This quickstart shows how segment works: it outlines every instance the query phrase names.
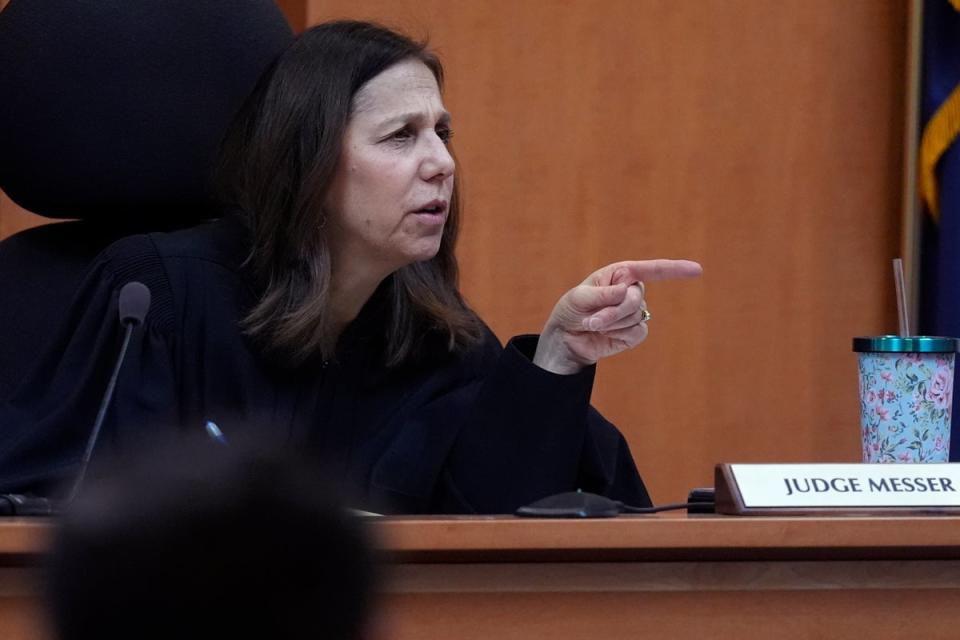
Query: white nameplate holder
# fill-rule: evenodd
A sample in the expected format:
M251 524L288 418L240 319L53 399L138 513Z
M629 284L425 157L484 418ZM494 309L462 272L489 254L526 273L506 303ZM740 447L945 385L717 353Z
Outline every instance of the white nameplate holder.
M872 514L908 514L925 513L960 514L960 463L945 464L718 464L715 471L716 513L736 515Z

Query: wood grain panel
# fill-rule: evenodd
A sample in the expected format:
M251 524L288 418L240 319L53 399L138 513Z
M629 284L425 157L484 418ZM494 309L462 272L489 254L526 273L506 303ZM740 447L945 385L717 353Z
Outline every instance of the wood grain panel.
M956 638L956 607L960 605L960 591L956 590L891 589L886 591L857 590L837 591L696 592L630 593L513 593L479 594L444 593L391 595L385 602L390 637L399 640L430 638L525 640L532 638L564 638L618 640L634 640L638 638L707 639L739 638L789 640L861 638L865 633L878 640L920 637L946 640Z
M662 514L654 516L567 522L483 517L374 518L370 525L386 556L372 638L499 638L625 638L856 638L868 629L871 638L955 638L958 624L960 548L957 543L957 518L920 517L886 518L817 517L797 518L740 518ZM0 637L20 640L50 638L44 624L40 575L54 523L35 518L7 520L0 525ZM451 548L484 552L485 559L448 561ZM510 557L520 547L554 556L548 561ZM630 560L609 562L603 549L618 546L630 551ZM655 561L649 552L672 549L679 555L668 561ZM861 545L863 554L853 559L841 548L847 544ZM703 556L704 541L730 553ZM930 544L944 545L942 559L932 560ZM417 558L405 553L411 549L424 552Z
M306 4L306 0L277 0L277 4L283 12L288 22L295 33L302 31L306 24L307 11Z
M34 214L20 207L0 190L0 240L6 237L24 229L50 222L50 220Z
M786 2L747 0L686 3L663 0L560 1L310 0L308 24L339 17L372 18L432 41L449 71L445 102L453 113L461 181L465 185L466 225L460 250L465 294L501 337L538 331L556 298L600 264L619 259L663 256L699 259L707 271L702 281L658 284L647 289L653 317L650 339L641 348L600 365L594 403L625 432L656 501L676 501L692 486L710 484L713 464L719 461L853 461L859 457L856 367L850 337L894 330L896 317L888 272L898 246L907 5L873 0Z
M427 565L401 564L390 567L385 590L397 593L529 593L533 592L576 593L719 591L757 592L761 591L834 590L948 589L956 591L960 565L959 561L897 561L850 562L842 561L773 562L737 561L723 563L721 570L707 562L606 562L600 572L595 562L519 563L476 563Z
M481 552L489 552L501 561L507 558L518 561L570 561L574 552L587 552L590 561L630 553L630 559L650 560L670 553L673 560L730 560L747 554L752 559L775 559L810 560L828 557L861 560L869 557L923 559L943 558L960 559L959 516L874 516L734 517L719 515L687 515L681 511L651 515L625 515L609 519L540 519L501 517L392 517L372 520L381 545L389 550L392 558L417 558L428 563L475 561ZM29 522L0 529L0 554L16 549L32 552L43 550L42 528Z
M664 256L700 259L707 272L701 281L650 285L651 337L641 348L600 365L594 403L624 431L656 501L679 500L690 486L710 484L713 464L719 461L848 461L858 459L856 369L849 338L894 330L896 317L888 273L898 245L906 20L905 4L867 0L772 3L760 0L698 2L551 0L444 2L429 0L309 0L305 24L336 17L373 18L431 40L448 67L447 105L453 113L467 217L461 251L464 292L500 337L538 331L556 298L597 266L616 259ZM0 197L0 238L43 221ZM303 3L287 2L284 9L298 13Z

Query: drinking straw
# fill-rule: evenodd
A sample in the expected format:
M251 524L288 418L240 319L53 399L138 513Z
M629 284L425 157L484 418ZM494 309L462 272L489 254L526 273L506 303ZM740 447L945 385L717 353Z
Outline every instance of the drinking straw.
M899 336L911 336L909 319L907 310L906 291L902 259L898 258L893 260L893 264L898 310Z

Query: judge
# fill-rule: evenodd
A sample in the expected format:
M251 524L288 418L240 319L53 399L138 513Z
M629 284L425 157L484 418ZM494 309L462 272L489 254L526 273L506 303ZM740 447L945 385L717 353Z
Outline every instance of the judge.
M503 347L459 295L454 248L461 214L451 151L452 123L441 97L442 68L432 52L401 35L365 22L335 22L312 28L295 40L261 79L225 138L218 180L228 209L222 220L186 231L129 237L113 245L99 258L62 340L0 416L16 431L0 455L0 480L6 490L47 489L73 476L116 348L118 330L114 316L118 289L133 279L148 285L154 301L144 326L135 332L98 448L124 451L161 429L179 428L191 433L214 421L226 437L283 441L311 453L370 509L398 512L505 512L552 493L583 488L641 506L650 502L623 436L588 405L596 362L637 345L647 337L646 282L700 275L700 265L684 260L625 261L600 268L560 298L538 336L516 337Z

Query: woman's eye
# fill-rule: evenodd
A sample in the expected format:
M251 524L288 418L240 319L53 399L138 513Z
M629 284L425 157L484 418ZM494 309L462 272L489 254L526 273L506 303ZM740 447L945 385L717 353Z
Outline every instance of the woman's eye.
M413 133L406 127L395 132L390 134L386 139L387 141L396 142L405 142L413 137Z
M396 143L402 143L407 142L413 139L417 136L417 132L413 130L408 126L393 133L389 134L385 140ZM439 127L434 130L436 134L444 144L449 144L454 132L446 127Z

